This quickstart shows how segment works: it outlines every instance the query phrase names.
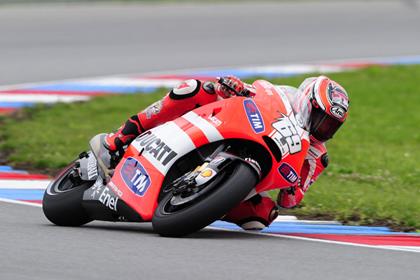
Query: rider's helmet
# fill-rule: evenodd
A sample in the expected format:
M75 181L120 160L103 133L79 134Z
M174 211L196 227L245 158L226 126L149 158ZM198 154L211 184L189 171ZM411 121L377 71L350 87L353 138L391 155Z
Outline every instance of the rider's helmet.
M349 105L349 100L348 95L343 87L334 81L325 76L320 76L316 78L308 78L299 87L294 99L293 106L298 123L306 130L317 140L321 142L324 142L333 137L333 136L347 118Z

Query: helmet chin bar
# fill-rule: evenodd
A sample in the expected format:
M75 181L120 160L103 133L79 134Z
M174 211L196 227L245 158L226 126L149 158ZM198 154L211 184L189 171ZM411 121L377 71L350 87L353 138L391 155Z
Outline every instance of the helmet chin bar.
M334 135L341 126L342 122L332 117L322 110L323 109L313 107L312 110L311 115L310 134L316 139L321 142L325 142L333 137Z

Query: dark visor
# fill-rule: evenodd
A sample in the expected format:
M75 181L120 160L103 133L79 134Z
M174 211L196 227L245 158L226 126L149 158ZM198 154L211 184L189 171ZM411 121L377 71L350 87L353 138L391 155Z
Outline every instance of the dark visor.
M318 141L324 142L333 137L333 136L343 123L327 114L322 110L318 108L313 107L311 114L311 125L310 132Z

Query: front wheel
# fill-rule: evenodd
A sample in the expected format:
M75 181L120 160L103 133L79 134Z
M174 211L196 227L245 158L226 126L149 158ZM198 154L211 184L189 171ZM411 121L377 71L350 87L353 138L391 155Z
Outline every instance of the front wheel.
M44 194L43 201L43 211L48 220L57 225L62 226L79 226L92 221L85 211L82 205L82 199L84 191L90 187L93 183L88 181L83 181L76 183L74 178L72 178L75 166L75 163L72 163L59 174L50 184Z
M212 181L218 185L212 187L211 191L185 205L180 206L173 203L174 197L172 191L162 198L155 212L152 221L154 230L162 236L170 236L177 237L189 234L199 230L219 219L244 199L257 184L258 178L252 167L244 161L236 161L224 171L217 175L219 177Z

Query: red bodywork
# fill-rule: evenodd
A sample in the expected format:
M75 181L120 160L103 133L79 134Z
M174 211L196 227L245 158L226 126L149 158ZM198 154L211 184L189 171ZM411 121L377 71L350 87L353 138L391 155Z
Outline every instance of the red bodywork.
M259 183L256 187L257 193L269 190L289 187L297 183L303 163L309 147L309 140L308 133L297 126L291 107L284 93L280 92L269 82L260 80L253 83L257 91L255 98L236 97L215 102L198 108L174 120L154 128L139 136L128 148L123 158L117 167L110 184L115 193L141 216L144 221L150 221L157 206L158 197L164 178L170 167L176 160L191 151L208 143L226 139L244 139L258 143L268 151L270 150L264 141L262 136L267 136L274 140L282 152L282 159L277 161L271 153L272 169Z

